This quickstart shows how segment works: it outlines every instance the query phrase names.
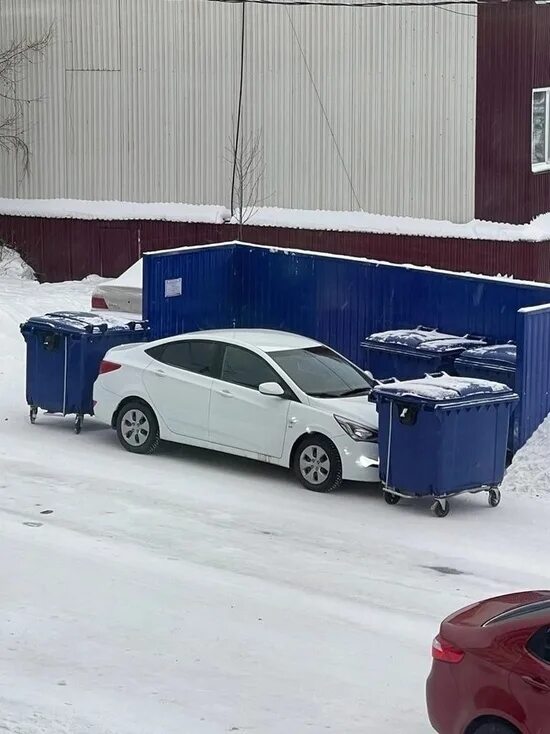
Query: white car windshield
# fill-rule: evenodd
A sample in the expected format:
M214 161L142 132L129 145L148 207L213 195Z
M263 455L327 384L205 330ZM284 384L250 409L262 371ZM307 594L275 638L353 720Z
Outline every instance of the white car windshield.
M373 386L368 377L358 368L327 347L318 346L312 348L283 351L270 353L270 357L276 362L303 392L312 397L336 398L368 394Z

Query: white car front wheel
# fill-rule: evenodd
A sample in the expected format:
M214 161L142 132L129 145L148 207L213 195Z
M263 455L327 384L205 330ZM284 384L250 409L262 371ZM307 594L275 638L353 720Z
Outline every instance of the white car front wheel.
M322 435L313 435L302 440L294 454L293 471L304 487L312 491L321 492L329 492L338 488L342 482L342 466L340 456L337 449L331 441Z

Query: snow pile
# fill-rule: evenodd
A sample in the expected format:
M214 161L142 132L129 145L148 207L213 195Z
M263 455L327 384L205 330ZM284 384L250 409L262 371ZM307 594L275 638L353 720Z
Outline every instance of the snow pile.
M508 470L502 486L504 490L508 492L523 493L538 496L550 493L550 415L543 423L519 452L515 456L512 464Z
M11 278L27 280L35 280L35 275L32 269L15 250L5 245L0 244L0 278Z

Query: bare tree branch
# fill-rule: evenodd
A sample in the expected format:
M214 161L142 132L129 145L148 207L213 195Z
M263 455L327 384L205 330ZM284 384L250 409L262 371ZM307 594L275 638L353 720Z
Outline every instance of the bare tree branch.
M5 49L0 49L0 100L8 111L0 118L0 149L14 153L21 158L23 166L23 174L28 173L30 160L30 152L26 137L26 130L24 126L24 120L25 112L29 105L41 99L18 96L18 86L23 79L25 68L43 55L53 38L53 27L50 27L43 35L35 39L27 39L15 40Z
M262 135L261 131L241 140L236 150L234 139L230 140L226 150L226 159L235 170L235 187L232 198L236 202L235 217L240 229L240 235L242 239L242 225L249 221L259 207L265 200L260 197L260 190L265 172Z

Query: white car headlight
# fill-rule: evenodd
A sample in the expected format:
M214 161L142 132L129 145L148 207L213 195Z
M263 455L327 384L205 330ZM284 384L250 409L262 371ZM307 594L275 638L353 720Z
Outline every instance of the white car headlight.
M373 442L377 441L378 435L377 431L364 425L338 415L334 415L334 418L343 429L353 440L363 442Z

